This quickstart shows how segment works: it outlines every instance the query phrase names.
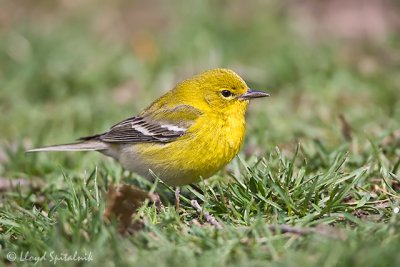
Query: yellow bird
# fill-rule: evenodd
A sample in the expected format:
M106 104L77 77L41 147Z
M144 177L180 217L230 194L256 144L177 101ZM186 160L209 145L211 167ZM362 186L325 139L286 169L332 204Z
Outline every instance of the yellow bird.
M175 87L157 100L137 116L129 118L113 126L106 133L80 138L78 143L66 144L33 149L27 152L52 151L98 151L119 161L124 168L137 173L147 178L152 179L150 170L166 183L173 186L189 184L210 177L233 159L240 150L245 134L245 113L250 99L270 96L266 92L250 90L242 78L230 69L212 69L179 83Z

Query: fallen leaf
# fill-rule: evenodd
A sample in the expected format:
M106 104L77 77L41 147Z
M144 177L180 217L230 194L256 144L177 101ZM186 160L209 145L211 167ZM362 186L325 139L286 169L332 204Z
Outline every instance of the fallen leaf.
M141 207L146 200L156 202L157 200L155 196L134 186L125 184L118 186L111 186L108 191L107 200L107 206L104 213L104 219L109 220L113 217L117 219L120 233L125 233L131 225L137 230L141 229L140 224L136 223L132 224L132 216L136 213L138 208Z

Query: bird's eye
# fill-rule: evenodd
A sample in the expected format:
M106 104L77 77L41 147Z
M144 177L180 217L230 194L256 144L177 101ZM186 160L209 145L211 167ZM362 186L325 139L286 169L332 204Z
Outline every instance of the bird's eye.
M233 95L232 92L231 92L228 90L224 90L222 91L221 92L222 96L226 98L227 98Z

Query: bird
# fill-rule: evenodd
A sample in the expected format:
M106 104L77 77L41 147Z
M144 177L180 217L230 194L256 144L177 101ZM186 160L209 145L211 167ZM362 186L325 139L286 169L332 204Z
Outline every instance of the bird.
M246 129L245 120L245 115L250 99L268 97L269 93L262 91L250 89L242 78L230 69L218 68L206 71L180 82L172 89L156 100L136 116L130 117L110 127L108 131L103 133L80 138L74 143L55 145L28 150L28 152L77 151L97 151L116 160L126 169L134 172L150 180L154 180L154 176L159 177L165 184L172 186L180 186L195 183L212 176L231 161L238 153L243 143Z

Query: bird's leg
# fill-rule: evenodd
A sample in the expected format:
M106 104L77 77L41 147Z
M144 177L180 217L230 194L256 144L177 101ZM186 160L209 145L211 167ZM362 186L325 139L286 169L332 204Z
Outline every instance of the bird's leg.
M175 194L175 207L177 211L179 211L180 205L180 187L176 187Z

